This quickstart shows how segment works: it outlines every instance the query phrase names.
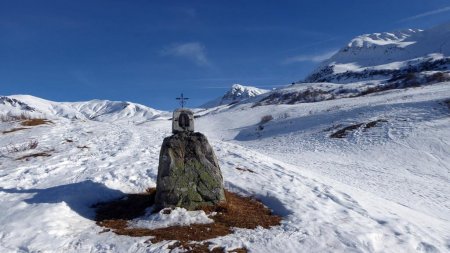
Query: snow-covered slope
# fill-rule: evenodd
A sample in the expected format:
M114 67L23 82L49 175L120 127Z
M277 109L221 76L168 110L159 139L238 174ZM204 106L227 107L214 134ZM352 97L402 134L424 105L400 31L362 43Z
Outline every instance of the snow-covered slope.
M450 22L427 30L410 29L405 31L377 33L359 36L352 40L343 48L330 58L322 63L319 68L306 78L305 82L334 82L345 83L363 80L378 79L388 79L394 76L411 72L417 72L443 70L448 70L450 66Z
M25 103L21 101L14 98L7 97L3 96L0 96L0 104L2 111L11 111L16 110L23 111L27 111L31 112L36 110Z
M450 239L450 155L450 107L450 82L413 88L386 91L368 96L309 103L254 106L250 103L236 105L196 119L197 130L206 134L216 152L223 173L226 189L242 194L255 196L283 218L282 225L268 229L237 229L233 234L211 240L211 246L224 246L228 250L244 246L253 252L448 252ZM101 122L90 120L68 120L62 117L53 119L53 123L1 134L0 145L0 252L170 252L170 242L150 243L147 237L119 236L96 225L93 216L92 204L121 196L127 193L143 192L147 187L155 186L160 148L163 138L171 134L169 120L155 119L140 124L126 121ZM32 139L39 142L37 149L11 152L11 145L20 146ZM17 127L18 122L0 122L0 132ZM344 138L329 138L332 134L348 127ZM51 156L18 159L38 152L45 152ZM45 108L37 102L32 105L39 109ZM250 168L253 172L235 169ZM80 108L71 104L70 108Z
M50 118L61 117L71 119L83 119L88 120L103 121L107 122L119 120L142 121L168 114L136 103L102 100L94 100L83 102L55 102L28 95L13 95L0 97L0 114L18 115L22 114L39 117Z
M217 98L204 104L199 107L204 108L210 108L222 105L225 105L240 102L245 100L265 93L269 91L268 90L256 88L257 87L248 86L244 86L239 84L236 84L232 85L231 89L224 94L224 96Z
M407 90L393 90L368 96L302 104L254 106L250 104L243 104L215 114L209 114L199 119L199 125L205 126L201 130L223 140L235 142L273 157L296 164L307 165L311 170L368 191L401 204L449 221L450 195L448 186L450 169L448 156L450 132L450 110L444 102L450 100L450 83L446 82ZM359 124L363 124L348 132L348 138L340 139L329 138L332 134L346 127ZM419 198L412 202L417 196L419 190L423 196L439 196L438 199ZM269 115L272 120L265 122L262 118ZM376 127L364 128L371 121ZM433 181L433 188L426 187Z

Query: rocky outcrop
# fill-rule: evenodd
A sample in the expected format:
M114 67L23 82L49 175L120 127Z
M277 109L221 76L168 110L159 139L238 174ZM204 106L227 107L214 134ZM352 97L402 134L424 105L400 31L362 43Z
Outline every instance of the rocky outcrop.
M164 139L160 153L155 203L156 209L160 209L168 207L182 207L189 210L193 210L200 206L217 204L225 200L223 185L223 180L217 159L212 148L204 135L200 133L184 132L180 132Z

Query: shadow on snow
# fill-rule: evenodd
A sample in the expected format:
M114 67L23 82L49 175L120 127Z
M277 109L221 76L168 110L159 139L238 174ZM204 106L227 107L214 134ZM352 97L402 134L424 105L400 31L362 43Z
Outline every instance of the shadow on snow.
M111 189L102 184L89 180L85 181L52 187L43 189L19 189L15 188L9 189L0 188L0 192L20 194L34 194L31 198L25 199L24 202L28 204L42 204L46 203L48 204L65 202L70 208L81 216L88 219L94 220L95 216L95 211L91 206L99 202L115 199L125 196L125 194L118 190Z

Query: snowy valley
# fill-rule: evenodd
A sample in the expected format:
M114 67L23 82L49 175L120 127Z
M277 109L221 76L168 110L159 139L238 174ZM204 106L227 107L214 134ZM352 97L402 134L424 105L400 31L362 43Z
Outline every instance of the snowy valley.
M445 25L427 31L411 30L402 32L365 35L356 38L324 63L304 81L270 91L235 84L224 96L196 108L196 129L208 137L218 157L226 189L242 195L256 197L283 219L281 225L266 229L238 229L232 234L210 240L210 249L220 246L230 250L244 248L251 252L450 252L450 41L450 25ZM99 100L83 102L55 102L27 95L0 96L0 227L0 252L170 252L170 240L153 244L148 242L149 238L121 236L97 226L94 220L93 204L122 197L127 193L138 193L156 185L159 154L163 138L171 134L171 112L160 111L136 103ZM210 219L202 214L178 210L180 222L170 220L171 224L208 223ZM42 124L24 124L29 118L46 119ZM138 219L130 226L146 222Z

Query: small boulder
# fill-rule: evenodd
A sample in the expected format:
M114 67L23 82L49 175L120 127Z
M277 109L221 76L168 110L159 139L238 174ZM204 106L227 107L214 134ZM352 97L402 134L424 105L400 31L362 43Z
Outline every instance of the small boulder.
M211 205L217 204L225 200L223 184L223 180L217 159L212 148L207 139L203 134L196 132L180 132L164 139L160 152L155 202L155 206L157 210L168 207L181 207L189 210L193 210L200 206Z

